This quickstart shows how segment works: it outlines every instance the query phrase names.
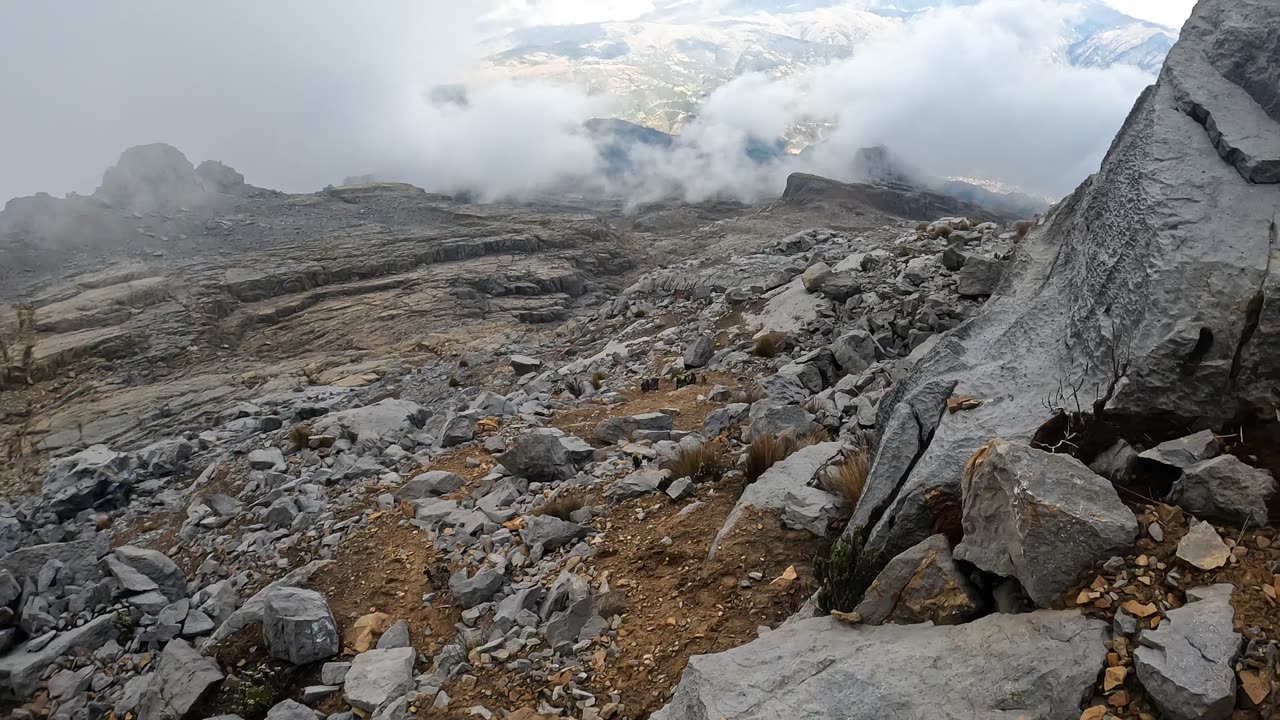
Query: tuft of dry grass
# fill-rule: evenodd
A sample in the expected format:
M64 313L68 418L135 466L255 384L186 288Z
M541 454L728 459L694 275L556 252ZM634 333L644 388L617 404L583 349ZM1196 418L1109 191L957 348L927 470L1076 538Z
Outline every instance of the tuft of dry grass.
M603 386L604 382L608 376L605 372L597 370L598 371L593 372L590 379L590 385L598 392Z
M456 388L461 386L462 384L459 378L455 376L450 376L448 379L448 387L452 388Z
M813 423L807 431L801 434L796 437L797 449L827 442L831 440L830 432L821 424Z
M1026 220L1015 223L1014 228L1018 240L1022 240L1035 225L1035 221Z
M296 450L301 450L307 448L312 434L312 430L310 426L305 424L299 424L290 429L288 435L288 439Z
M801 447L794 436L785 433L778 435L768 435L759 437L752 440L747 449L746 476L749 483L757 480L775 464L786 458Z
M670 471L673 479L689 477L696 482L714 481L724 473L724 446L716 441L689 446L684 444L678 448L674 456L665 462L662 467Z
M829 468L820 475L819 482L823 488L839 498L848 511L852 512L856 507L862 495L870 470L871 461L869 449L863 448L849 456L839 464Z
M758 386L751 385L734 393L733 398L734 402L740 403L753 404L758 401L765 399L766 395Z
M577 496L570 496L561 494L546 501L541 505L533 509L532 514L536 516L545 515L555 517L567 522L571 520L571 514L585 506L584 498Z
M782 350L783 339L780 333L767 333L757 338L753 347L752 354L758 357L767 358L772 358L777 356Z

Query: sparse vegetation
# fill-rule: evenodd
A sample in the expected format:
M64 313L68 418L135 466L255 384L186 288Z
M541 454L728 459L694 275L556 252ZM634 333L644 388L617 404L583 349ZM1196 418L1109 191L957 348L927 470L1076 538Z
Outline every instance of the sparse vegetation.
M800 446L795 437L786 433L778 435L768 435L759 437L752 440L747 449L746 475L748 482L754 482L758 479L774 465L795 452Z
M290 442L297 451L308 447L312 434L312 430L310 426L305 424L299 424L291 428L288 434L288 438Z
M829 442L831 438L829 431L821 425L815 423L811 425L807 431L796 437L797 449L803 448L822 443Z
M633 317L637 319L645 318L648 314L647 310L643 308L637 308L632 313Z
M772 358L777 356L782 350L782 336L778 333L767 333L756 338L755 343L753 347L752 354L758 357L767 358Z
M809 399L804 406L805 411L812 415L817 416L821 414L826 408L826 404L823 400L816 396Z
M605 381L608 376L605 372L598 370L593 372L590 379L591 386L597 391L601 390Z
M561 494L551 498L533 510L532 514L536 516L548 515L566 521L571 521L571 514L585 506L584 498L577 496L570 496Z
M752 385L734 392L733 398L734 402L740 403L753 404L758 401L765 399L766 397L765 393L757 385Z
M459 388L462 384L459 378L455 376L450 376L448 380L448 386L451 388Z
M663 464L664 469L669 470L675 479L687 477L697 482L704 482L718 479L724 473L724 448L720 443L710 442L691 446L681 444L673 457Z
M870 470L870 453L865 447L845 458L841 463L829 468L820 475L819 482L824 489L837 496L848 511L852 512L856 507L864 489Z
M875 556L865 551L861 530L856 528L845 532L831 547L827 555L816 558L814 562L814 571L819 587L816 600L820 610L826 614L834 611L851 612L862 599L879 571Z

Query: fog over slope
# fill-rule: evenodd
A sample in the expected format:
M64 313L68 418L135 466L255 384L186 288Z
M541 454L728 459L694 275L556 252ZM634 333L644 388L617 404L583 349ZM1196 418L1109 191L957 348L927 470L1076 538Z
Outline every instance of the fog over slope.
M53 0L0 7L0 62L23 70L5 78L6 113L0 116L0 197L94 189L104 168L127 146L160 141L174 144L195 160L217 158L241 170L253 184L295 191L312 190L357 174L406 180L437 191L473 190L488 198L570 189L625 192L636 201L675 193L694 200L721 194L749 200L778 193L787 172L800 169L845 178L855 149L881 143L930 173L997 179L1043 195L1060 195L1095 168L1110 138L1151 75L1131 66L1073 67L1052 56L1050 46L1081 8L1058 0L988 0L921 13L868 37L841 60L785 74L746 72L709 94L670 152L642 154L624 184L602 178L597 148L581 127L587 119L619 115L620 99L607 93L523 77L469 84L465 103L432 102L429 91L442 84L474 82L489 41L521 22L519 3L393 0L374 13L347 2L290 0L269 3L235 0L204 6L147 3L136 0L96 3ZM761 165L743 153L747 140L770 142L798 122L827 124L828 138L805 155ZM575 16L548 3L546 21L563 22Z

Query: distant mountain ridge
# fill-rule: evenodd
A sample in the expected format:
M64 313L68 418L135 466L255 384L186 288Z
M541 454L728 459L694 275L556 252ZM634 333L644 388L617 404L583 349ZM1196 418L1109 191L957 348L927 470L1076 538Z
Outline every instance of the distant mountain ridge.
M718 6L716 15L708 15L701 4L682 0L660 0L653 11L632 21L530 27L511 31L493 40L480 78L557 80L623 98L626 105L617 117L665 132L678 132L712 91L735 78L753 72L783 75L846 58L863 42L944 5L976 5L980 0L731 0ZM1127 16L1096 0L1080 2L1081 13L1061 37L1046 39L1046 47L1059 62L1082 67L1105 67L1117 64L1132 65L1155 75L1176 38L1175 30Z

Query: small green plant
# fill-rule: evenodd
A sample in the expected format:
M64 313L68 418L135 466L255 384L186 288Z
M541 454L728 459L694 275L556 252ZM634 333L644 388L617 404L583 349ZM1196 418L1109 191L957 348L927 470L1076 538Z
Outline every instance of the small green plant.
M777 356L781 352L782 346L782 337L777 333L767 333L756 338L753 348L752 354L758 357L767 358L772 358Z
M799 444L794 436L785 433L778 435L766 435L758 437L752 440L747 449L746 475L748 482L754 482L758 479L774 465L787 457L799 449Z
M571 520L571 514L585 506L584 498L576 496L568 496L563 494L551 498L533 510L532 514L536 516L551 516L567 522Z
M671 476L676 479L688 477L696 482L714 481L724 473L724 447L719 443L712 442L693 445L680 445L674 455L664 463L663 467L671 472Z
M597 370L598 371L593 372L590 379L590 384L597 392L602 388L604 382L608 376L605 372Z
M448 380L448 386L451 388L456 388L461 387L462 383L458 377L454 376L450 376Z
M814 571L819 587L816 598L819 609L824 613L835 611L852 612L861 600L879 572L875 556L865 550L860 527L845 532L831 547L829 553L814 560Z
M128 635L133 632L135 625L133 618L128 612L122 610L116 613L112 621L113 626L117 632L122 635Z
M234 693L234 705L236 709L248 714L255 714L255 710L263 710L275 704L276 698L270 682L275 677L277 670L264 664L256 667L243 669L236 674L237 682Z

